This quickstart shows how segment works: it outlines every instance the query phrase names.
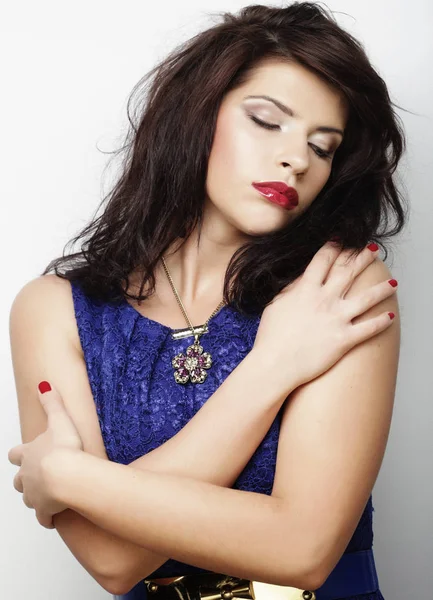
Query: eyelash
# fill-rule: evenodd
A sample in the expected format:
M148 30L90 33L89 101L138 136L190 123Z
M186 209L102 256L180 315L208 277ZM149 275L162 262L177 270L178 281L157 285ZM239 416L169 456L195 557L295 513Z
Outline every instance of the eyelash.
M258 125L266 129L275 130L279 128L279 125L270 124L263 121L252 115L248 115L251 120ZM313 144L311 144L312 148L319 158L326 160L331 160L333 152L327 152Z

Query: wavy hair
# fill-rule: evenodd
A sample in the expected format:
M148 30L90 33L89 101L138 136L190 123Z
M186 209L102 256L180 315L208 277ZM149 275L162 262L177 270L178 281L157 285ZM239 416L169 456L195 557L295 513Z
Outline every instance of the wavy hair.
M129 127L123 145L116 153L124 153L120 175L88 224L69 244L81 240L81 250L50 261L42 276L53 270L60 277L79 281L86 292L95 298L118 301L127 296L141 302L154 292L156 264L176 239L183 244L196 226L201 227L207 168L219 107L225 94L248 80L258 62L271 57L298 63L341 92L349 108L345 137L335 154L329 179L307 210L282 229L251 238L233 253L225 274L223 297L233 308L250 315L261 311L282 288L301 275L319 248L332 236L339 236L343 247L358 253L373 239L389 255L382 241L400 232L407 219L404 197L395 182L395 171L406 145L403 127L391 101L385 82L369 61L362 44L337 23L332 13L313 2L294 2L282 8L259 5L248 5L236 13L217 13L221 21L178 46L141 79L133 89L127 104ZM138 296L128 293L129 275L137 269L143 275ZM137 96L145 99L138 101L133 115L130 109ZM100 216L95 216L102 205L104 209Z

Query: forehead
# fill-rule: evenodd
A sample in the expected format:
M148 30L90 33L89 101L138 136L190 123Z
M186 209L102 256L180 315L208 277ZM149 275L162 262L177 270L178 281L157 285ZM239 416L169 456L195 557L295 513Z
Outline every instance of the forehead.
M344 97L340 92L314 73L297 63L275 59L266 59L255 66L250 73L248 81L230 92L228 100L236 103L244 101L248 103L255 102L271 107L273 111L278 111L277 107L269 101L263 100L243 99L248 95L265 95L273 97L290 107L300 118L311 119L339 127L344 128L347 118L347 103Z

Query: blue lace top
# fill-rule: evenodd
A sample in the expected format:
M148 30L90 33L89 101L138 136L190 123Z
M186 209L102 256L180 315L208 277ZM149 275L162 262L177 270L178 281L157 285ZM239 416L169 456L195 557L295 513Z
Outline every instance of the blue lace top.
M125 299L119 303L97 301L85 295L78 282L70 282L78 331L107 456L112 461L126 465L166 442L188 422L252 348L261 317L246 317L226 304L209 320L209 331L199 338L205 350L211 353L213 362L203 383L178 384L174 379L171 360L193 342L193 336L175 340L172 336L173 329L142 315ZM261 443L232 488L271 495L275 470L278 440L282 408ZM372 519L372 497L370 496L362 516L345 552L354 552L371 548L373 542ZM206 571L200 568L169 559L148 577L161 577ZM383 600L382 594L378 592L350 597L359 600Z

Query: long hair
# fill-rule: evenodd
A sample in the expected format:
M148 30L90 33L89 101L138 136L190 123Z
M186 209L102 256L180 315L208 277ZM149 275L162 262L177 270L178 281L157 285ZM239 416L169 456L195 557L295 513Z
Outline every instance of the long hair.
M295 2L283 8L255 5L246 6L237 13L217 13L223 20L181 44L142 78L133 89L127 105L129 128L123 145L118 152L124 153L120 175L100 205L105 205L102 215L94 217L70 243L82 240L80 251L50 261L42 276L54 269L57 276L79 281L86 292L96 298L118 301L127 296L140 302L152 294L155 287L154 268L174 240L186 240L196 226L201 227L207 168L219 107L225 94L248 80L258 62L270 57L298 63L341 92L349 108L344 140L335 153L328 181L307 209L282 229L252 238L234 252L226 270L223 293L225 302L245 314L260 313L278 292L301 274L321 246L333 236L340 236L343 247L358 253L373 239L389 255L382 241L400 232L406 221L404 197L396 186L394 173L406 145L403 127L394 110L385 82L369 61L361 43L337 24L333 15L314 2ZM143 274L138 295L129 294L123 285L135 268ZM136 94L141 98L133 116L130 109Z

